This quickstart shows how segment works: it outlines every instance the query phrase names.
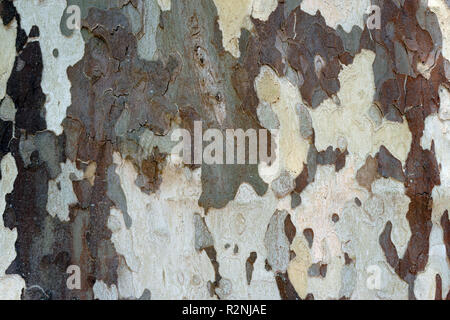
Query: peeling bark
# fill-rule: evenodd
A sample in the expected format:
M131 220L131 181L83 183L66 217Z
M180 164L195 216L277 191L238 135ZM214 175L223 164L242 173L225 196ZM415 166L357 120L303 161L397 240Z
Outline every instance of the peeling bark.
M448 299L450 294L450 157L450 117L449 6L444 0L301 1L283 0L195 1L166 0L62 1L0 0L0 158L1 162L0 183L0 298L11 299L360 299ZM68 6L80 7L80 29L70 29ZM368 5L380 7L380 28L370 28ZM233 164L225 162L230 142L226 138L231 129L233 143L245 142L244 153L233 145ZM181 142L172 138L182 132L183 153L190 150L189 164L173 151ZM205 149L217 160L211 164L204 161ZM79 276L80 288L70 286L71 277ZM252 149L258 151L257 163L250 163ZM67 273L74 265L80 274ZM249 135L240 139L236 130ZM246 164L236 164L241 155ZM197 163L198 151L204 158Z

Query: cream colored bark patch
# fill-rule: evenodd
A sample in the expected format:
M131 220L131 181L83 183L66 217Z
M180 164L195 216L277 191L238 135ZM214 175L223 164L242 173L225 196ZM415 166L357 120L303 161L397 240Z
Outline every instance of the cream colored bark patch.
M340 254L340 242L334 230L334 225L332 221L332 215L336 213L340 215L346 203L358 197L362 199L366 197L365 191L360 188L354 178L356 171L353 165L348 164L336 174L334 166L318 166L316 174L315 181L306 187L301 195L302 199L302 203L296 210L296 229L302 231L307 228L311 228L314 232L314 241L312 245L311 252L312 262L326 262L332 256L336 256Z
M345 139L350 156L357 158L357 167L361 166L369 154L373 156L378 152L382 144L398 159L404 164L409 152L412 136L405 117L403 123L391 122L383 119L378 126L369 116L375 91L374 77L372 67L375 55L372 51L363 50L355 58L353 64L344 67L339 76L341 88L337 95L340 101L340 106L331 99L327 99L317 108L311 111L312 120L315 133L315 141L318 151L326 150L330 146L339 147L339 141Z
M163 11L169 11L171 8L171 0L159 0L157 1L159 6L162 12Z
M445 2L445 0L429 0L428 3L429 8L436 14L438 20L442 35L442 53L444 57L448 60L450 60L450 7Z
M240 57L239 46L239 40L241 33L241 28L252 29L252 24L249 17L251 13L252 5L252 0L237 0L233 1L225 0L214 0L215 5L216 5L219 17L219 26L222 32L223 47L235 57Z
M112 284L110 288L102 281L97 280L94 285L93 287L94 297L95 299L104 300L118 300L118 291L116 285Z
M67 76L67 68L73 65L83 57L84 53L84 44L80 30L73 30L73 34L69 37L65 37L60 31L60 25L61 17L66 7L66 1L43 0L39 1L17 0L15 5L21 17L21 25L24 30L28 34L34 24L38 26L40 31L39 41L42 53L43 65L43 71L41 85L43 91L47 98L45 104L47 129L58 135L62 134L62 128L61 123L66 116L66 110L71 104L71 94L70 92L71 84ZM52 54L55 49L59 51L57 57Z
M392 226L391 238L397 249L399 256L403 257L411 235L409 226L406 216L409 206L410 200L405 194L405 188L403 183L390 179L381 178L372 183L372 193L363 198L359 198L362 204L359 208L354 201L347 202L339 216L339 221L335 223L335 228L342 245L342 251L348 254L349 258L353 261L350 266L357 272L350 289L349 284L343 276L342 288L345 288L351 299L408 299L408 284L400 279L393 269L388 264L384 253L379 243L379 238L384 229L387 222L391 220Z
M135 183L137 176L134 166L130 161L122 159L119 154L115 153L113 158L127 202L128 213L133 222L131 228L127 230L120 210L113 208L108 222L108 226L112 232L112 240L118 253L124 257L119 267L119 274L118 285L119 297L132 297L139 298L147 288L151 293L152 299L210 299L207 283L214 280L214 271L209 259L204 251L197 252L194 246L195 237L194 214L201 213L202 209L198 205L198 199L201 193L200 170L192 172L186 168L175 167L170 164L164 171L162 177L162 183L157 193L149 195L143 193Z
M278 2L277 0L253 0L253 4L252 17L259 20L266 21L269 17L272 12L277 8Z
M8 275L4 277L0 277L0 300L20 300L21 298L22 291L25 287L25 281L18 275Z
M288 267L288 272L289 278L297 293L302 299L306 298L308 291L308 270L311 264L311 260L310 253L308 246L305 239L301 236L297 236L292 243L291 248L296 255L294 259L292 259Z
M448 152L450 149L450 92L442 85L439 90L440 104L439 113L429 116L425 121L425 129L421 140L421 144L424 149L431 149L432 142L434 141L436 158L441 167L440 170L440 174L441 186L447 184L450 186L450 160ZM434 188L440 188L439 186Z
M73 191L73 185L72 183L73 179L80 180L83 178L83 172L77 169L74 163L67 159L66 163L61 163L61 172L57 178L48 182L48 199L46 208L49 214L54 217L57 216L62 221L69 221L69 206L75 204L79 201Z
M439 91L440 101L440 107L439 114L429 115L425 121L425 129L421 140L421 144L424 149L431 149L432 142L434 142L436 159L440 167L440 177L441 185L437 186L433 189L433 222L440 225L440 220L442 213L446 210L450 210L450 160L448 152L450 149L450 93L445 87L441 86Z
M435 275L440 274L442 282L443 297L450 289L450 276L448 270L450 270L450 263L446 256L446 252L443 235L443 230L440 221L443 214L446 210L450 210L450 160L448 152L450 149L450 93L445 87L441 86L439 91L440 101L440 106L439 113L428 116L425 122L425 129L422 137L421 144L424 149L431 149L432 141L434 144L434 148L437 161L440 167L440 178L441 184L434 187L432 195L433 201L432 221L433 225L430 237L430 247L428 263L423 273L418 276L415 285L415 294L418 299L434 299L436 286Z
M231 282L231 289L221 298L232 299L280 299L273 272L266 272L265 265L267 254L264 239L268 224L277 206L277 201L272 191L260 198L249 184L242 184L239 189L234 200L228 203L225 208L219 210L211 209L205 219L208 227L214 237L221 276ZM256 252L257 256L253 268L250 285L247 281L246 262L251 252Z
M153 299L211 299L207 285L208 281L214 281L214 272L211 262L204 251L195 249L195 238L198 233L195 226L194 214L202 215L203 209L198 206L198 199L201 193L200 168L192 172L186 168L180 168L169 162L162 176L162 184L156 194L149 195L142 193L135 183L137 175L133 164L115 153L114 161L127 201L128 212L133 222L130 230L125 227L121 211L113 207L108 223L109 229L113 232L112 240L118 253L124 256L124 262L119 266L118 297L140 297L145 289L149 290ZM273 273L265 270L266 250L264 244L266 227L277 206L277 200L272 192L267 192L264 197L259 197L248 184L242 184L233 200L225 208L218 210L212 209L204 219L213 239L222 278L226 286L217 288L215 293L223 298L232 299L279 299L279 294ZM247 282L245 267L246 261L252 251L257 253L250 286ZM97 289L99 296L110 297L112 288L107 288L99 283Z
M6 91L7 82L10 76L14 64L16 53L16 46L15 48L17 29L17 23L15 19L8 26L4 26L0 16L0 39L2 39L2 47L0 51L0 101L5 97Z
M432 231L430 235L430 245L428 262L424 271L417 276L414 287L414 292L418 300L434 300L436 295L436 274L440 275L442 283L442 294L444 298L450 289L450 264L446 254L446 248L443 242L443 230L439 223L433 223ZM435 211L433 208L433 215L435 215Z
M219 20L219 25L223 38L223 47L232 54L236 58L240 57L239 46L239 40L242 28L251 30L253 26L250 17L265 21L267 20L270 15L277 7L277 0L214 0L218 12Z
M96 162L91 162L87 167L83 175L84 179L87 179L91 185L92 186L94 185L96 173L97 166Z
M340 24L346 32L350 32L353 26L358 26L363 30L365 22L363 16L371 4L369 0L323 0L319 1L315 0L303 0L301 4L301 9L306 12L314 16L318 10L325 19L326 24L334 29Z
M316 299L335 299L339 298L340 281L341 269L344 263L341 248L341 242L335 230L335 226L332 220L332 215L337 214L341 215L347 203L351 203L356 196L364 200L366 196L365 191L359 188L354 178L355 174L355 169L352 163L347 163L347 165L336 174L334 166L318 166L316 174L315 181L306 187L301 195L302 199L302 203L295 211L294 223L297 229L298 234L303 236L303 230L308 229L312 229L314 233L314 237L311 245L309 267L312 263L327 264L327 274L325 278L309 277L306 284L297 279L297 285L301 290L301 294L309 293L313 293ZM305 261L302 260L297 262L295 260L292 267L297 266L301 273L305 272ZM305 292L305 285L307 289Z
M6 275L5 273L7 269L16 256L15 245L17 237L17 230L15 229L11 230L3 225L3 219L0 219L0 300L16 300L20 299L22 290L25 286L24 280L18 275ZM14 182L17 176L17 168L14 159L10 153L6 154L1 161L1 168L2 178L0 182L0 211L3 215L6 205L5 196L13 190Z
M304 164L306 160L309 144L302 136L300 130L300 116L297 111L297 105L303 101L297 88L285 78L279 78L271 68L264 65L255 81L255 86L257 93L259 99L270 104L273 110L277 116L280 124L279 149L279 155L282 168L289 170L294 177L302 172Z

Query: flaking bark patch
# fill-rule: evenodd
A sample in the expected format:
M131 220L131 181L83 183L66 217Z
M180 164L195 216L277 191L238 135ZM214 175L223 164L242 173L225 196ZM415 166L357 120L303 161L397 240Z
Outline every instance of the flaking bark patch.
M449 63L445 58L447 45L446 7L429 9L424 1L371 1L381 8L381 29L360 28L361 18L356 13L342 26L330 27L343 17L331 17L328 8L342 6L342 0L312 14L302 11L301 1L272 1L269 8L259 8L255 1L245 2L251 12L239 12L246 20L237 22L239 37L224 28L231 15L222 2L209 0L164 2L153 0L87 1L71 0L66 4L81 6L84 57L67 69L72 103L62 115L62 134L55 134L52 110L45 107L55 96L42 74L56 71L50 59L61 62L68 48L49 48L41 21L18 14L25 3L1 0L0 14L5 30L17 32L8 45L15 51L14 61L0 69L7 71L5 93L0 100L0 159L12 156L18 169L12 192L5 197L4 226L17 232L15 258L5 273L22 277L26 285L21 299L91 299L95 297L128 299L158 297L162 292L170 298L203 297L218 299L254 297L357 299L376 295L365 286L365 269L375 260L390 281L376 292L384 297L402 297L402 289L412 299L424 296L443 299L449 287L445 271L450 257L450 229L446 193L448 167L443 158L448 122L445 88L450 89ZM290 138L280 142L289 159L271 179L262 174L259 165L180 164L171 162L169 135L176 129L188 129L194 154L194 121L201 121L204 130L217 129L223 134L228 129L281 129ZM68 265L80 266L82 290L70 290L66 285ZM67 40L74 36L65 23L69 13L63 12L59 30ZM269 133L267 150L276 144ZM160 244L167 242L167 258ZM440 124L431 131L429 123ZM262 231L249 234L252 227ZM68 163L74 172L67 174Z

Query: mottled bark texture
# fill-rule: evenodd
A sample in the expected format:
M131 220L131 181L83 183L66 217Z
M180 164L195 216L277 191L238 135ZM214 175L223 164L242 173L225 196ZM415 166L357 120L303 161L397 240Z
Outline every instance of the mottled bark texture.
M326 2L310 0L116 0L112 1L50 0L0 0L0 164L0 299L449 299L450 287L450 5L444 0L335 0ZM210 153L217 159L228 157L225 139L228 129L269 133L243 139L245 164L237 164L239 148L231 157L237 163L194 162L198 149L211 151L211 144L220 142L224 148ZM180 130L186 134L192 161L184 161L172 152L180 142L173 135ZM272 157L250 164L252 146ZM76 20L77 7L80 13L79 29L67 22ZM197 134L214 132L199 142Z

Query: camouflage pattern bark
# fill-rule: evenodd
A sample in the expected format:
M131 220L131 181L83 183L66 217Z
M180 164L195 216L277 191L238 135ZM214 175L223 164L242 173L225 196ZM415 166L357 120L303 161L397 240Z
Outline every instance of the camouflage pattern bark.
M450 4L444 0L335 0L324 3L311 0L116 0L112 1L50 0L0 0L0 38L4 47L0 53L0 215L0 299L444 299L450 297L450 156ZM240 150L225 140L230 129L250 134L243 138L245 164L237 164ZM187 134L191 156L188 163L173 152L179 144L176 132ZM232 149L234 163L204 161L207 155L222 161ZM251 150L258 150L258 163L250 163ZM269 132L265 139L259 134L253 141L250 132ZM71 28L72 23L80 10L79 27ZM194 161L199 150L205 158L199 163Z

